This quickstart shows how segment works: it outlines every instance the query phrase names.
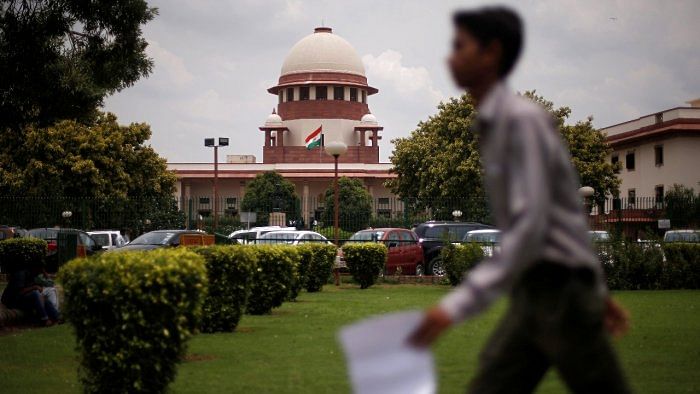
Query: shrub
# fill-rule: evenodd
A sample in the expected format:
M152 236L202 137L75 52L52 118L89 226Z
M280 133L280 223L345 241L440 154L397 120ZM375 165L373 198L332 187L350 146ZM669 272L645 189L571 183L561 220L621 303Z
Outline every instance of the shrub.
M246 304L250 291L252 279L257 262L255 252L249 248L242 245L238 246L215 246L194 248L194 251L203 256L206 264L208 283L208 290L202 313L202 332L230 332L235 330L245 309Z
M344 245L342 249L344 258L347 266L354 280L360 284L361 289L366 289L375 283L380 273L384 268L386 263L388 250L384 244L376 243L354 243Z
M659 248L652 245L646 245L618 240L597 245L599 257L603 266L606 276L608 287L615 290L659 289L664 287L661 281L661 273L663 257Z
M309 292L316 292L321 290L323 285L327 283L331 275L337 251L337 248L333 245L318 243L309 243L296 246L300 256L299 276L303 286Z
M75 259L60 269L58 277L65 290L64 314L75 329L81 360L81 378L85 392L95 393L110 392L130 393L163 392L175 376L177 364L184 353L186 342L200 323L201 310L206 290L206 273L203 258L190 250L180 249L162 249L146 252L105 253L88 259Z
M253 275L253 280L251 286L251 292L247 304L247 313L258 315L270 313L273 308L278 307L287 299L294 299L300 288L297 277L297 269L300 257L294 246L270 245L248 246L256 253L257 261L257 267Z
M12 238L0 242L0 266L3 272L12 272L19 269L34 266L43 266L44 264L47 251L47 244L44 240L36 238Z
M449 242L445 247L441 249L441 257L446 271L446 275L451 285L456 286L461 282L465 273L476 265L480 261L484 258L484 254L480 245L476 243L470 243L455 245Z
M700 244L694 243L668 243L663 245L663 251L665 258L664 267L664 275L663 280L667 288L700 289Z

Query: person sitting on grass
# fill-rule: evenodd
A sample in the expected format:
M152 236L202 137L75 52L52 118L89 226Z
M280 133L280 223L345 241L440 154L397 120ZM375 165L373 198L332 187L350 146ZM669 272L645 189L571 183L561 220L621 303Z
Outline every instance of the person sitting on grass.
M10 309L18 309L37 318L37 322L42 326L50 326L59 321L60 317L59 313L55 306L51 302L47 302L45 297L42 293L44 289L33 281L35 277L30 269L21 268L10 273L7 286L2 295L0 302Z

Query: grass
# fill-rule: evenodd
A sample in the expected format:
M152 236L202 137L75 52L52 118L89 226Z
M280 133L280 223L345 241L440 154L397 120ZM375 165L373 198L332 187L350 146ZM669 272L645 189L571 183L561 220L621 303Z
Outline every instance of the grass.
M338 288L329 285L320 293L300 295L298 302L286 304L267 316L245 316L237 333L198 335L190 343L188 356L179 368L178 377L171 387L174 393L235 392L295 393L300 392L349 392L344 360L335 339L338 328L357 319L380 313L428 306L435 302L449 290L446 286L386 285L363 290L348 285ZM630 310L633 317L633 327L629 335L616 344L628 375L636 391L642 393L669 393L700 392L700 313L700 291L638 291L615 293L616 297ZM71 393L80 391L77 379L77 360L70 326L64 325L59 327L25 330L0 337L0 383L3 393L36 392ZM505 308L505 302L500 302L486 314L453 330L444 337L435 348L441 393L462 393L475 368L478 352ZM550 372L538 389L539 394L566 392L555 372Z

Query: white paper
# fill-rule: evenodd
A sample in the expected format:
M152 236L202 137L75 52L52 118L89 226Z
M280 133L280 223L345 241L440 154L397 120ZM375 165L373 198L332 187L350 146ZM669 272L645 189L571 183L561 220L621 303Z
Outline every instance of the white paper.
M436 382L433 357L429 349L418 349L408 344L407 340L425 316L420 310L384 315L359 322L342 328L339 335L348 363L352 385L355 393L362 394L431 394L436 392Z

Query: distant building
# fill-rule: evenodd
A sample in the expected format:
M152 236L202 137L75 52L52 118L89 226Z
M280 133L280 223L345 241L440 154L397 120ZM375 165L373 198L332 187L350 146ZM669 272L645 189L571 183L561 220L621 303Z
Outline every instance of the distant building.
M608 159L613 163L618 162L622 165L618 175L621 180L620 196L630 204L634 205L635 200L641 197L653 197L660 202L667 191L676 183L700 191L700 99L688 102L688 107L677 107L601 129L607 136L606 140L614 150Z
M283 63L278 83L267 91L277 96L277 106L257 131L250 131L250 138L259 138L263 146L262 163L257 163L253 155L232 155L227 157L226 163L219 163L219 215L234 215L238 213L247 183L260 173L267 171L276 171L294 183L301 200L302 219L310 224L324 204L324 192L331 185L334 171L333 158L324 153L320 142L343 141L348 147L347 153L340 157L339 175L361 179L375 201L375 214L385 216L399 215L402 208L388 202L393 196L383 183L393 177L391 163L379 163L379 146L381 127L369 110L368 97L379 91L368 84L363 64L355 49L344 39L334 34L330 27L319 27L292 47ZM214 175L213 163L168 163L169 169L174 170L178 178L176 195L183 201L193 201L193 214L211 215L213 207L212 184ZM320 129L323 139L315 142L314 132Z

